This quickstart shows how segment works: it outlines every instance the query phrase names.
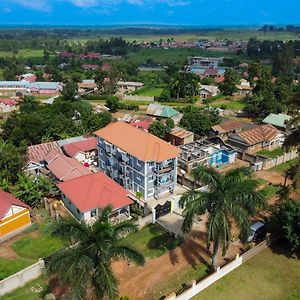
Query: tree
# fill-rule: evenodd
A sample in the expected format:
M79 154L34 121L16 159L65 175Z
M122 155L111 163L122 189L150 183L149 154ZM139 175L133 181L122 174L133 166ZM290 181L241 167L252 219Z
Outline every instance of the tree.
M37 110L39 105L39 102L32 96L30 96L26 95L21 103L20 102L19 108L21 113L31 113Z
M274 222L279 228L279 232L276 232L281 234L288 242L290 247L291 252L294 253L300 250L300 202L292 200L282 201L278 206L277 210L272 218Z
M110 112L116 112L120 106L120 103L117 97L111 96L112 97L108 97L107 101L106 99L106 103L105 105L109 108Z
M26 175L27 174L19 173L18 176L18 181L14 188L14 195L32 207L38 207L41 205L43 198L49 194L54 191L54 187L52 183L51 183L49 179L41 176L36 178L35 177Z
M171 128L172 130L175 126L175 124L173 120L174 119L169 118L166 120L166 123L167 131L171 131Z
M237 89L236 85L238 84L238 77L234 71L233 69L227 68L225 72L225 78L223 83L221 83L219 87L221 92L225 95L233 95L236 91L237 93Z
M214 110L206 110L193 107L189 107L184 110L184 111L182 119L180 121L180 125L188 130L193 132L199 135L203 135L214 125L220 122L220 119L217 112Z
M77 84L73 81L69 80L65 85L61 94L61 97L63 101L67 101L72 102L76 101L77 89Z
M245 168L239 168L228 171L223 177L216 169L200 166L193 171L193 175L196 180L208 186L208 191L204 191L194 190L186 192L180 199L180 206L185 209L183 213L184 221L182 226L183 232L189 232L192 227L194 219L198 216L208 212L208 220L206 225L207 231L207 247L209 248L211 243L213 243L212 267L217 268L217 258L220 246L222 248L222 255L225 255L231 239L231 231L233 224L239 228L240 232L239 236L242 242L246 242L249 235L250 225L249 217L254 214L257 207L264 207L265 203L265 199L264 195L256 191L258 182L248 177L249 173L249 169Z
M162 139L164 139L166 135L167 131L167 130L164 124L159 121L154 121L149 127L149 132L154 135Z
M189 72L180 72L171 83L171 97L173 97L179 99L179 98L192 97L197 96L199 93L199 88L198 84L200 79L199 76Z
M106 207L101 211L97 221L91 225L80 223L73 219L63 220L54 224L52 230L52 235L62 240L68 247L62 249L54 254L47 266L47 270L48 274L58 274L62 281L71 285L71 299L115 299L118 293L117 284L117 280L114 276L111 265L112 261L118 259L122 259L132 261L138 265L142 266L145 260L142 254L132 247L126 244L121 240L125 235L137 230L136 226L130 223L124 222L117 225L112 225L109 221L109 216L112 210L111 207Z

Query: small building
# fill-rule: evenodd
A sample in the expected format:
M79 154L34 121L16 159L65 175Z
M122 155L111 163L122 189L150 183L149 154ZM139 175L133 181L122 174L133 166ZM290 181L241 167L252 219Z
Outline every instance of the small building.
M67 145L63 146L63 151L70 157L74 158L80 162L81 163L89 166L92 165L97 165L98 158L97 155L98 155L97 148L97 138L95 137L90 137L85 140L67 144Z
M65 206L77 220L90 224L96 221L101 210L110 205L112 206L112 212L109 218L113 223L117 223L126 220L130 219L130 210L129 206L134 202L128 197L130 193L102 172L96 172L98 173L93 173L61 183L57 185L62 194L62 198Z
M45 158L46 167L50 172L53 178L58 181L63 182L77 178L87 174L91 173L89 169L85 167L78 161L76 159L65 156L62 152L55 150L51 150Z
M259 125L252 128L248 130L243 131L237 134L233 134L228 137L228 143L243 152L253 153L263 149L272 150L276 148L281 147L284 141L284 134L272 125L268 124L264 125Z
M166 141L167 141L171 143L172 145L177 146L188 144L193 142L194 140L194 133L180 127L174 127L168 134L167 132Z
M243 125L241 122L233 120L230 120L223 123L218 124L214 126L212 126L212 130L214 134L214 136L217 136L225 140L227 140L228 136L231 134L235 134L242 131Z
M244 79L241 79L239 84L236 86L238 90L238 94L243 95L248 95L252 93L252 88L250 84L251 83Z
M237 151L233 148L226 144L222 143L215 144L207 140L198 140L192 143L180 146L180 154L178 158L178 165L181 169L190 174L192 170L197 168L200 165L210 166L213 167L220 168L231 163L235 162L237 155Z
M143 83L139 82L132 82L118 81L117 83L118 91L119 93L124 94L134 92L143 87L144 85Z
M59 53L59 57L62 59L71 59L76 57L76 54L71 52L65 51Z
M34 145L28 147L27 158L26 164L24 169L29 172L38 174L40 171L45 165L45 158L48 154L50 151L55 150L61 153L62 153L61 149L58 144L57 142L48 142L46 143L45 143Z
M204 99L216 96L217 95L220 93L219 88L217 86L209 85L200 85L199 92L201 100L202 99Z
M78 89L79 93L83 93L92 92L97 90L97 84L96 84L94 79L84 79L86 80L82 80L82 82L78 83Z
M99 59L101 58L100 53L92 52L86 52L88 53L83 53L79 55L79 58L83 60L87 59L90 60L94 60Z
M21 232L30 226L31 222L29 210L30 207L23 202L16 198L10 194L0 189L0 242L4 241Z
M33 82L35 83L31 83L29 87L30 93L45 94L58 94L61 92L62 88L61 84L58 82Z
M30 82L36 82L37 78L37 76L35 74L31 73L26 73L28 74L23 74L19 76L18 75L18 80L22 80Z
M131 124L136 127L145 130L147 133L151 124L155 121L155 117L148 116L142 115L126 114L121 118L118 120Z
M282 113L276 114L270 113L262 122L262 123L267 124L273 125L273 126L282 131L286 131L288 128L288 123L292 118L291 116L284 114L280 114Z
M9 113L14 111L18 109L17 108L18 102L14 100L7 98L0 98L0 113Z
M179 112L173 108L171 107L152 103L148 105L146 113L148 115L156 117L160 119L168 118L172 118L179 114Z
M187 57L188 63L188 64L190 67L205 68L217 68L223 60L223 58L215 57L205 57L197 56Z

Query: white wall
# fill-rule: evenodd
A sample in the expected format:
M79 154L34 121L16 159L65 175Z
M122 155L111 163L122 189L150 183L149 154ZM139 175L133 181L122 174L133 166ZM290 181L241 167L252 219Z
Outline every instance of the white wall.
M0 281L0 296L1 296L14 290L23 286L32 280L36 279L37 278L43 273L45 266L45 264L43 260L41 260L36 263L24 269L19 272L12 275Z

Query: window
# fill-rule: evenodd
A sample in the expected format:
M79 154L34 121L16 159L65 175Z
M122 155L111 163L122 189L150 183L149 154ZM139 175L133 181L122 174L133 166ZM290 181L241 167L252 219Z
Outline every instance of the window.
M102 160L101 162L101 165L102 169L105 169L105 164Z
M149 189L148 192L148 196L150 196L154 194L154 189Z
M100 148L100 154L103 155L103 149Z
M80 214L80 211L77 207L77 213Z
M147 164L149 164L149 167L154 167L155 165L154 161L151 161Z
M141 177L138 173L137 175L137 180L141 181L142 178Z
M151 174L148 178L149 182L152 182L154 180L154 176L152 175Z
M96 217L97 215L97 211L98 210L94 209L92 211L91 209L90 215L91 213L91 217Z

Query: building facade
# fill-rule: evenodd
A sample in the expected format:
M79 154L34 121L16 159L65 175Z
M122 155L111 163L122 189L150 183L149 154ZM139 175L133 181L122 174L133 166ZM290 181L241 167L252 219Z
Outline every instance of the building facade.
M152 198L158 198L162 195L173 191L176 186L177 170L177 148L154 136L129 124L121 122L118 122L109 124L107 127L96 132L98 139L99 168L106 174L127 189L134 193L139 192L145 200Z

